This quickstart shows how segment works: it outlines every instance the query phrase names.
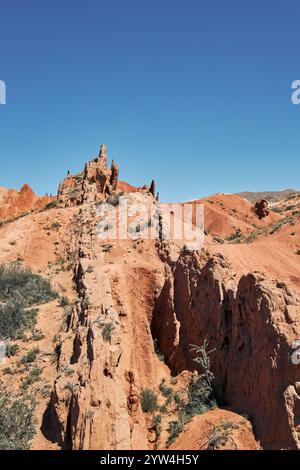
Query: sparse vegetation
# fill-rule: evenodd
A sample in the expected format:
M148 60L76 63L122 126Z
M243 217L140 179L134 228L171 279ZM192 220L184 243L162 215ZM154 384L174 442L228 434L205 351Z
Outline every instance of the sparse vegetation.
M173 392L172 388L168 387L166 383L166 379L163 379L159 387L159 389L163 397L167 399L166 405L170 404L169 403L173 398Z
M16 355L17 354L19 350L19 346L16 344L11 344L9 342L6 346L6 356L8 357L12 357Z
M29 373L28 375L23 381L21 385L21 387L23 390L27 389L29 385L31 385L36 382L40 380L42 372L42 369L38 368L33 368Z
M52 201L46 205L44 210L49 210L55 208L59 207L58 206L58 202L59 201L56 200Z
M158 443L162 431L161 420L162 422L162 417L159 415L154 415L152 418L152 428L155 434L156 438L156 443Z
M34 417L35 403L31 398L14 398L1 383L0 385L0 450L26 450L30 448L30 444L35 434L35 421Z
M196 378L191 378L187 392L187 398L183 399L178 393L173 398L177 405L178 413L178 419L170 422L168 430L169 434L166 445L169 447L182 431L186 423L190 421L193 417L217 406L217 402L214 396L213 386L214 376L211 371L211 367L209 355L213 351L208 351L208 344L206 340L203 345L199 347L191 344L191 352L197 355L194 360L200 367L202 373Z
M23 364L26 364L34 362L38 356L39 352L40 352L38 348L34 348L26 353L27 354L23 356L20 361L22 365Z
M25 329L31 328L36 324L37 309L31 308L35 305L45 303L58 296L52 289L49 282L40 276L32 273L31 270L23 268L18 262L9 265L0 265L0 337L4 339L10 338L12 339L20 337Z
M66 296L62 296L61 298L60 296L59 302L59 306L61 307L65 307L69 305L70 304L69 300Z
M107 323L103 325L102 331L102 335L103 339L105 342L109 342L111 341L112 333L114 329L114 326L112 321L109 323Z
M166 443L166 446L169 447L180 434L182 432L184 425L186 422L187 421L179 420L174 420L169 423L168 432L169 432L169 436Z
M223 420L220 425L214 427L212 431L209 436L208 443L206 444L208 450L219 450L225 447L230 440L236 449L237 447L232 437L232 431L239 428L239 425Z
M239 243L241 239L242 235L242 233L240 229L237 229L233 234L225 238L226 241L234 243Z

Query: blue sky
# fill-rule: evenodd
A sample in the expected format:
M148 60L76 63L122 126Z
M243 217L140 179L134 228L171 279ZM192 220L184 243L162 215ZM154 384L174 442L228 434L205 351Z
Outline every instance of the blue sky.
M290 187L299 188L300 106L291 105L291 82L300 78L299 37L300 4L296 1L186 0L125 0L59 0L0 0L0 79L7 83L7 104L0 107L0 186L20 187L26 180L37 193L56 193L57 185L67 171L76 172L82 168L85 161L95 156L101 143L106 143L109 155L121 165L120 177L134 184L143 184L155 177L162 200L186 200L217 192L236 192L244 190L270 190Z

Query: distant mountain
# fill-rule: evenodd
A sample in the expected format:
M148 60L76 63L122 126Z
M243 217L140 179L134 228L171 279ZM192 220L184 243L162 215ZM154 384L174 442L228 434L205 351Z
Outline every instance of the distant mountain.
M239 196L243 197L248 200L253 204L262 199L265 199L271 203L279 202L280 201L294 195L299 194L300 194L300 192L292 189L287 189L285 190L281 191L277 191L255 192L246 192L238 193Z

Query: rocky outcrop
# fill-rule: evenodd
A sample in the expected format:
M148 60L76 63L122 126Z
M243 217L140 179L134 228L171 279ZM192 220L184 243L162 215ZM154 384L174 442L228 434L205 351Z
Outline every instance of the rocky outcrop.
M266 217L270 214L268 201L263 199L257 202L254 207L254 211L260 220Z
M148 186L135 187L128 184L129 183L119 181L119 167L113 159L110 168L107 162L107 153L106 146L102 143L98 157L86 163L84 171L74 175L69 172L63 182L59 185L58 194L58 205L61 207L70 207L82 204L102 201L115 192L133 192L150 191L155 196L155 182L152 181L150 190Z
M282 448L293 449L300 448L300 432L299 428L300 410L300 369L291 362L291 345L294 340L300 338L300 305L297 299L284 284L268 279L261 273L253 273L236 280L230 265L222 255L211 256L207 253L183 253L175 264L167 269L165 285L157 301L152 322L152 332L174 374L186 369L194 370L195 366L190 353L190 344L202 345L205 339L209 342L213 372L216 378L216 391L220 399L233 408L245 413L252 421L257 437L265 448Z
M190 422L179 436L175 443L171 445L170 450L221 450L259 450L259 446L253 435L253 430L251 424L246 418L227 410L216 409L196 417Z
M0 188L0 221L3 221L15 218L30 212L37 211L43 209L48 203L52 202L56 199L47 195L39 197L32 190L28 184L24 184L19 191L12 189Z
M119 167L112 161L111 169L107 166L107 154L105 145L101 145L98 157L86 163L84 171L76 175L68 174L64 181L59 185L58 194L58 202L60 206L68 207L85 203L90 203L103 200L106 196L111 194L116 187L118 181Z

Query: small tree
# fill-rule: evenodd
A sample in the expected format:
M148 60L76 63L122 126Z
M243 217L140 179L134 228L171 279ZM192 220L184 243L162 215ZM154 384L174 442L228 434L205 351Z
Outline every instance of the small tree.
M209 355L214 351L208 351L208 343L206 339L202 346L191 345L190 350L191 352L196 354L194 361L199 365L202 372L196 380L192 380L189 385L187 411L188 415L193 416L200 414L217 405L213 389L214 375L211 370L211 363Z

